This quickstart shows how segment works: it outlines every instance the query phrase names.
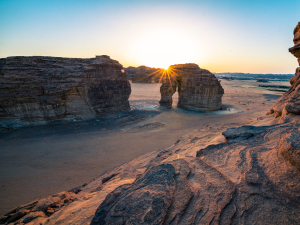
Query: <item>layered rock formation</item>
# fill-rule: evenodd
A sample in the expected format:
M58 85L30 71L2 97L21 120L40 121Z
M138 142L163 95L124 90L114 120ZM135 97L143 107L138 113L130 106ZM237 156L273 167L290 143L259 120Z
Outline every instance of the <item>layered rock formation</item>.
M60 224L207 224L299 224L300 212L300 159L299 155L300 151L299 141L300 133L299 123L286 123L256 127L250 126L231 128L222 133L225 139L218 144L212 144L218 135L219 126L206 127L182 137L170 148L149 153L137 159L110 170L87 185L48 197L17 208L6 214L0 221L4 223L15 222L16 224L34 222L47 225ZM209 132L210 138L206 138Z
M278 100L272 107L267 114L272 114L274 113L276 118L280 117L281 121L283 121L288 120L288 119L300 114L300 67L298 67L296 70L295 76L290 80L291 87L290 88L285 94L281 96ZM298 60L299 66L300 66L300 21L297 26L295 28L293 34L294 32L294 47L290 48L289 50Z
M224 91L219 82L217 78L211 73L207 70L203 69L200 69L198 65L194 64L179 64L170 66L168 70L164 75L162 80L160 105L168 107L172 107L172 96L175 92L177 86L178 90L178 94L179 98L178 103L178 107L190 110L201 111L210 111L217 110L221 108L221 102Z
M161 98L161 99L159 102L160 106L163 106L167 108L171 108L173 100L172 99L173 94L176 92L177 86L178 84L176 80L176 77L167 72L165 72L162 77L162 84L160 88Z
M121 185L108 195L97 210L91 224L201 224L299 224L300 208L300 172L298 167L300 160L299 156L300 148L298 139L291 139L291 135L295 137L300 135L299 127L285 124L265 127L259 127L247 126L229 129L223 133L227 141L217 145L211 145L198 151L196 156L188 156L191 152L195 142L199 144L203 140L201 132L185 137L172 147L160 153L150 163L146 171L131 184ZM287 146L294 146L293 150ZM298 154L298 157L291 156Z
M128 78L133 81L131 82L144 83L157 83L161 82L161 76L164 70L165 69L147 67L145 66L140 66L138 67L131 67L125 68L125 69L128 74Z
M298 60L299 66L300 64L300 23L299 21L296 27L295 28L293 33L294 35L293 43L294 41L294 47L290 48L289 50Z
M111 114L130 109L128 98L131 92L131 88L126 73L123 69L122 65L106 56L99 56L89 59L50 57L44 57L36 56L34 57L10 57L0 59L0 77L1 81L0 92L0 116L2 128L13 126L44 124L60 121L67 121L82 120L105 116Z

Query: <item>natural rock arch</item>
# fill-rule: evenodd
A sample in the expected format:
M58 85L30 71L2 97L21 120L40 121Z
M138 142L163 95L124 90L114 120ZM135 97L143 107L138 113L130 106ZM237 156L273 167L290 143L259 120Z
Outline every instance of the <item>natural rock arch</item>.
M177 64L170 66L164 74L162 78L162 85L160 89L161 95L160 105L170 108L172 105L172 97L174 93L178 90L178 107L180 108L197 111L212 111L221 109L221 102L224 91L218 80L215 75L209 72L208 70L202 69L196 64L189 63L191 64Z

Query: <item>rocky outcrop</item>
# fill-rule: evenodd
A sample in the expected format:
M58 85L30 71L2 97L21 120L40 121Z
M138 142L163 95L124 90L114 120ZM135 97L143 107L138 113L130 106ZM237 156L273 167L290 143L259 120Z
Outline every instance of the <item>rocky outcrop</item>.
M22 224L26 224L34 221L34 224L44 224L47 220L47 218L53 214L77 199L77 193L81 191L81 189L87 184L73 189L68 192L66 191L50 196L46 197L46 198L34 201L25 205L20 206L12 210L0 218L0 224L7 224L11 223Z
M254 224L258 222L262 224L298 224L300 213L300 198L299 141L297 137L300 135L299 124L295 125L291 123L260 127L248 126L229 129L223 133L226 142L215 145L210 145L198 151L195 156L185 156L191 148L195 149L195 143L202 143L204 131L199 131L179 140L173 147L161 152L148 164L148 168L131 184L121 185L108 195L97 210L91 224L212 224Z
M293 33L294 35L293 43L294 41L294 47L290 48L289 50L298 60L299 66L300 64L300 23L299 21L296 27L295 28Z
M282 122L287 120L293 117L300 114L300 68L299 66L296 70L295 77L291 78L290 82L291 86L287 92L278 99L278 100L272 107L267 114L275 114L275 118L280 117L280 121ZM299 65L300 66L300 21L294 30L294 39L293 39L295 46L289 49L289 51L296 57L297 57Z
M161 98L160 105L170 107L172 106L172 96L175 92L177 86L179 99L178 100L178 107L180 108L197 111L211 111L221 109L221 102L224 91L219 82L217 78L211 73L207 70L203 69L200 69L198 65L194 64L179 64L170 66L169 68L163 75L161 90Z
M171 75L170 73L166 71L166 72L163 73L162 80L162 84L160 88L161 98L161 99L159 102L160 106L163 106L167 108L171 108L173 100L172 99L173 94L175 93L177 88L177 84L176 77Z
M285 123L258 127L252 126L245 126L229 129L223 133L224 139L217 144L210 144L218 135L219 126L206 127L182 137L170 148L149 153L113 169L105 173L87 185L54 195L14 209L1 218L0 223L14 222L16 224L25 224L30 222L47 225L60 224L188 224L299 224L300 212L300 173L299 140L300 134L299 123ZM207 140L207 133L216 134L211 136Z
M67 121L82 120L100 117L130 109L128 98L131 92L131 88L126 73L123 69L122 65L108 56L99 56L89 59L50 57L44 57L36 56L34 57L10 57L0 59L0 77L1 81L0 92L0 117L2 128L13 126L28 125L46 124L59 121Z
M125 69L128 74L128 78L133 81L131 82L138 83L157 83L161 82L161 78L164 71L164 69L148 67L144 66L140 66L138 67L131 67L125 68Z

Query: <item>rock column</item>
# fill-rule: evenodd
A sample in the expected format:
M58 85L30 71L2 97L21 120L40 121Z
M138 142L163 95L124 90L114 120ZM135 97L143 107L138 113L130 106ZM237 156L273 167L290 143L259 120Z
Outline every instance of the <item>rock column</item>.
M170 108L172 107L172 97L173 95L176 91L177 83L174 76L173 75L164 73L162 79L162 84L160 88L161 95L161 99L159 102L160 105L165 107Z
M277 101L268 112L267 115L270 114L275 114L275 118L280 117L281 117L282 121L286 120L289 117L293 116L293 114L300 115L300 67L298 67L296 70L295 76L290 80L291 85L292 85L288 91L280 97ZM295 28L293 33L294 35L294 46L291 48L289 48L289 52L291 52L298 60L299 66L300 66L300 21Z

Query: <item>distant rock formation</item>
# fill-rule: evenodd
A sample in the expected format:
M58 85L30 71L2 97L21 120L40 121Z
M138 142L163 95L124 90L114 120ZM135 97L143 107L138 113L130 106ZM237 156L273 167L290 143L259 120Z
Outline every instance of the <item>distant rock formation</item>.
M224 91L217 78L211 73L207 70L198 68L200 67L196 64L179 64L170 66L168 70L164 74L162 81L161 92L161 98L160 102L159 102L161 106L172 107L172 96L176 91L176 87L178 90L178 94L179 98L178 103L178 107L185 109L197 111L210 111L217 110L221 108L221 102Z
M48 57L37 56L31 57L10 57L0 59L0 77L1 81L0 90L0 123L3 128L13 126L45 124L60 121L67 121L82 120L100 117L130 109L128 98L131 92L131 88L126 73L123 69L122 65L108 56L103 55L88 59L72 58Z
M164 69L148 67L144 66L141 66L137 67L129 67L125 68L125 70L128 74L128 78L134 83L157 83L161 82L161 76L164 70Z
M296 114L296 115L300 115L300 68L299 66L296 70L295 76L291 78L290 82L292 86L290 88L284 95L282 95L272 107L267 114L275 114L275 118L280 117L280 121L284 121L292 117ZM293 33L294 35L294 39L293 39L295 46L289 49L289 51L296 57L297 57L299 65L300 67L300 21L297 26L295 28Z

